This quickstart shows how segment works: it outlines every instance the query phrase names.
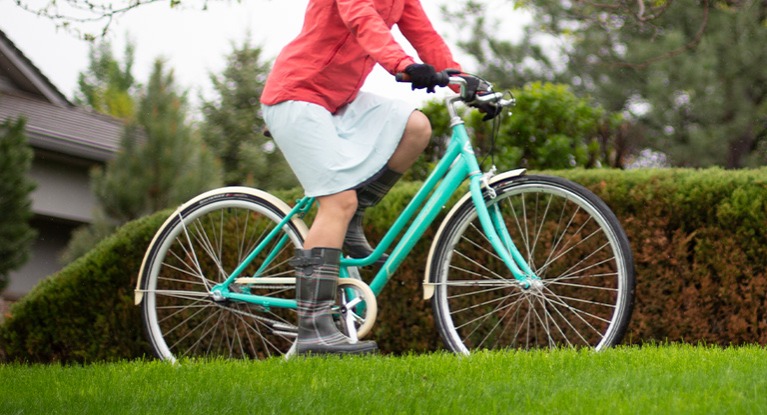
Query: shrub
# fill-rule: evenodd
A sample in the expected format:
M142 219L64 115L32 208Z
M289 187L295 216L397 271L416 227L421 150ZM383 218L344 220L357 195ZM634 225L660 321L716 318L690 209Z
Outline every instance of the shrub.
M569 178L590 188L611 206L626 230L633 248L637 274L637 291L635 311L625 341L630 344L651 341L698 341L723 345L756 343L767 344L767 192L767 169L737 171L664 169L627 171L611 170L573 170L551 173ZM90 253L40 284L19 303L13 306L6 321L0 328L0 345L10 360L33 361L86 361L134 358L151 354L143 337L138 307L133 306L133 291L140 261L152 236L169 212L162 212L128 224ZM426 256L436 229L436 223L415 247L379 298L379 316L373 334L383 352L428 351L441 347L429 303L422 300L422 282ZM402 183L378 206L367 214L366 231L373 242L379 238L418 188L418 183ZM295 191L278 194L286 201L295 200L301 193Z
M637 289L635 310L627 337L628 342L652 341L698 341L722 345L756 343L767 344L767 227L767 169L730 171L720 169L690 170L669 169L595 174L580 172L567 173L569 177L586 185L600 194L616 212L631 240L637 272Z
M144 251L158 228L170 212L161 212L125 225L87 254L55 274L42 281L28 294L12 307L0 329L0 345L9 360L32 362L85 362L137 357L151 354L148 344L144 341L139 310L133 303L133 292Z

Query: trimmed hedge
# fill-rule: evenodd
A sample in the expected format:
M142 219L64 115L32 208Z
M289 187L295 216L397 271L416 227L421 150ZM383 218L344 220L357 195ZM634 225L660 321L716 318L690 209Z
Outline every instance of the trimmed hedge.
M723 345L755 343L767 345L767 168L753 170L727 171L721 169L691 170L661 170L624 173L612 172L599 176L584 172L574 172L567 176L589 187L605 199L621 220L632 244L637 274L637 289L635 309L626 342L659 341L689 341Z
M585 185L605 200L622 222L632 244L637 272L637 295L635 309L625 343L638 343L649 341L697 341L722 345L756 343L767 344L767 169L728 171L718 169L696 170L667 169L631 171L605 170L578 170L552 172ZM129 223L87 255L44 281L12 308L0 328L0 354L12 361L45 362L54 361L81 362L137 358L151 354L142 332L139 308L133 305L133 291L143 254L155 231L170 212L166 211ZM384 352L429 351L441 347L428 302L423 302L421 283L430 242L436 229L434 225L380 296L378 321L374 329L374 337ZM379 206L370 210L367 231L373 241L385 231L419 186L413 183L402 183ZM285 200L293 200L300 195L296 191L279 194Z
M90 252L55 274L42 281L28 294L12 306L0 329L0 350L4 351L8 360L34 362L69 362L108 361L147 355L151 355L151 349L143 337L142 325L138 307L133 306L133 293L143 253L156 231L170 212L166 211L126 224Z

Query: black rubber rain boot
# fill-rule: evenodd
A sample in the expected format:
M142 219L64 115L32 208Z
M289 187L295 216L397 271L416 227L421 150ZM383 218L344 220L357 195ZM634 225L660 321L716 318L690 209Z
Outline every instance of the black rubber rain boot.
M343 246L344 253L352 258L364 258L370 255L374 250L367 240L364 233L363 225L364 213L365 209L377 205L391 189L401 177L402 174L385 167L380 175L375 179L369 183L357 189L358 207L348 226ZM388 254L384 254L376 263L381 264L388 258Z
M339 272L340 250L331 248L314 248L310 250L297 249L295 258L290 262L296 269L297 278L296 295L298 310L298 333L295 351L297 355L306 354L352 354L373 353L378 349L375 341L360 341L355 343L338 330L331 313L331 308L335 303Z

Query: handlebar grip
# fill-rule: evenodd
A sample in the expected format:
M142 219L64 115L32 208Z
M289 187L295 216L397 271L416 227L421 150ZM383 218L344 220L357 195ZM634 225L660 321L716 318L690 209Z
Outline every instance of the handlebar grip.
M449 84L450 78L450 73L447 71L435 72L435 86L445 87ZM403 83L407 83L411 82L410 76L407 73L401 72L395 75L395 81Z
M450 81L450 75L445 71L441 71L443 72L437 72L436 75L435 79L437 86L444 87L448 86Z

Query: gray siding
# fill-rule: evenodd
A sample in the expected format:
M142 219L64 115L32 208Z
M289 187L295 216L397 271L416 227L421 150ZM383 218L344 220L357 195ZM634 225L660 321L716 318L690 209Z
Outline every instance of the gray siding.
M44 278L60 270L63 265L58 259L66 246L73 230L82 225L92 221L96 201L89 188L89 170L95 163L63 156L59 154L36 150L29 176L36 182L37 187L31 195L33 212L35 216L31 224L38 231L38 236L33 246L30 258L22 268L10 274L10 284L2 293L4 297L13 300L20 298Z
M32 209L35 214L60 219L83 223L90 223L93 218L93 213L96 202L89 186L89 169L91 165L69 163L56 157L49 153L38 152L31 167L30 176L36 183L37 187L32 194Z
M32 225L38 232L38 237L34 243L30 258L22 268L10 274L10 282L1 295L7 299L14 301L23 296L42 280L60 270L62 266L58 259L63 249L66 245L73 230L79 225L47 217L37 217L32 221Z

